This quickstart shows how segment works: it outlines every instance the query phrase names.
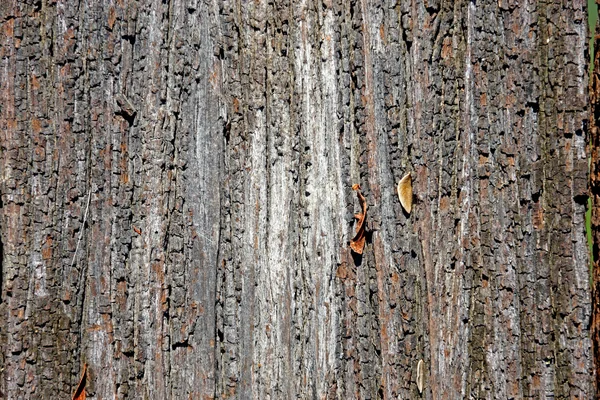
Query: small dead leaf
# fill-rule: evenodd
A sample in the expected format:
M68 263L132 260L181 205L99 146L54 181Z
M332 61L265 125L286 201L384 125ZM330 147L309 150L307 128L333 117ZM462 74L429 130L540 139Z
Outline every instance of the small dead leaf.
M412 185L412 178L410 173L407 173L399 182L397 188L398 195L402 206L408 214L412 209L412 200L413 196Z
M420 393L422 393L423 389L424 380L423 365L424 364L422 359L418 361L417 368L417 376L416 381L419 392Z
M141 235L142 231L141 229L134 226L133 227L134 232L138 234L139 235Z
M86 378L87 366L88 365L84 364L81 378L76 390L72 398L72 400L85 400L86 398L85 388L86 382Z
M356 233L350 242L350 246L353 251L358 254L362 254L364 247L366 239L365 232L366 227L367 205L365 197L362 195L360 185L355 183L352 187L353 190L357 191L357 197L359 201L360 205L362 209L362 213L354 214L357 221Z

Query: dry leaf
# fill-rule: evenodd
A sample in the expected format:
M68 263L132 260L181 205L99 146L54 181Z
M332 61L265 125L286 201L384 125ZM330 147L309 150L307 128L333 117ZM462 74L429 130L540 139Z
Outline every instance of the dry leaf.
M134 226L132 226L135 233L138 233L136 234L141 235L142 232L141 229Z
M354 184L352 187L353 190L357 191L357 197L363 212L355 215L357 222L356 234L355 235L350 242L350 246L353 251L358 254L362 254L364 247L366 239L365 235L367 210L367 204L365 199L361 192L360 184Z
M397 188L399 198L402 206L406 211L408 213L410 213L412 209L412 200L413 196L412 185L412 178L410 173L407 173L399 182Z
M417 376L416 381L419 392L420 393L422 393L423 389L424 380L423 367L423 361L422 359L418 361L417 370Z
M88 365L84 364L81 378L76 390L72 398L72 400L85 400L86 398L85 388L86 382L86 378L87 366Z

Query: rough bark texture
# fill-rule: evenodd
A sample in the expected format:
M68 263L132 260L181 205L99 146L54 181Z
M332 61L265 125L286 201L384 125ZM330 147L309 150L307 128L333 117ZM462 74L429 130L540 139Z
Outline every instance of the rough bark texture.
M589 82L590 110L589 126L591 157L590 172L590 192L592 203L592 210L591 227L593 243L592 252L593 267L592 278L593 282L592 305L592 325L591 330L593 346L593 355L595 374L595 389L597 394L600 389L600 25L597 24L595 34L593 38L595 53L592 58L593 62L592 75Z
M0 124L1 206L0 389L10 399L67 399L76 389L85 363L87 399L284 399L593 398L593 367L590 334L591 302L584 220L588 175L585 122L588 118L585 1L481 1L145 0L29 1L0 0ZM359 205L351 185L359 183L368 203L367 242L361 257L349 249ZM411 215L402 212L395 185L406 172L412 172L414 199ZM416 368L424 360L424 394L416 388Z

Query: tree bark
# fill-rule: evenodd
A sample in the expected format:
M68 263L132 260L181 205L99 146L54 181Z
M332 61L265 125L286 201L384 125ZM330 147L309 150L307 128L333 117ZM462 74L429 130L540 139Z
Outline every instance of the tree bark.
M590 137L590 192L592 209L591 213L592 253L593 270L592 275L592 322L591 331L593 351L595 386L596 394L600 388L600 246L600 130L600 78L600 33L600 26L596 25L593 40L595 52L592 56L593 63L589 85L590 105L590 125L589 129Z
M594 374L590 326L592 304L584 221L588 190L587 122L589 117L586 50L588 40L585 1L373 1L88 0L84 1L8 0L0 2L0 249L2 253L0 312L0 390L10 399L69 398L75 391L86 365L85 391L88 399L283 399L594 398ZM368 204L364 254L353 254L348 246L356 230L354 214L362 211L351 185L359 183ZM414 198L411 214L402 210L396 191L396 183L408 172L412 173ZM417 364L423 359L423 393L417 387Z

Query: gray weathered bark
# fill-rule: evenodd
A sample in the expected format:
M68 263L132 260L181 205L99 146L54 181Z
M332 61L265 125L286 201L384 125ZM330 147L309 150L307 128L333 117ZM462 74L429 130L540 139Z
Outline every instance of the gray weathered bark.
M85 363L87 398L177 399L408 398L592 398L594 394L590 326L590 282L584 224L588 171L586 150L587 88L585 1L305 1L153 0L22 1L0 1L1 301L0 305L1 391L12 399L68 398L75 390ZM352 255L349 246L359 205L351 186L359 182L368 203L367 244L362 256ZM396 182L408 171L413 175L414 203L411 215L403 212L395 191ZM417 390L416 367L424 360L424 393Z

